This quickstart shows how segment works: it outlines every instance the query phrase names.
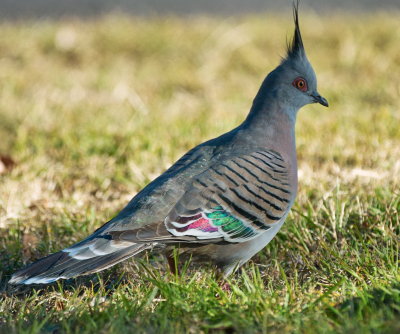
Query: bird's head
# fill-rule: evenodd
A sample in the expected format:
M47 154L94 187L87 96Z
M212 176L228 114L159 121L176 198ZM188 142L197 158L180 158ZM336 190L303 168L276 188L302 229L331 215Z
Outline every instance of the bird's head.
M319 103L324 106L328 107L328 101L320 95L317 90L317 81L315 73L306 55L300 31L298 15L298 1L293 8L295 28L294 35L292 41L288 43L287 52L285 57L277 68L269 74L263 84L261 91L265 89L264 95L272 94L278 99L280 104L286 105L289 109L297 111L300 108L308 104L315 103Z

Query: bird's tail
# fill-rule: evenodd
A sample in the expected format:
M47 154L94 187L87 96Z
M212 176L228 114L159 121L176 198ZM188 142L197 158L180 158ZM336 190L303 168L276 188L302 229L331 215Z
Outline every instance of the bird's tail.
M110 267L128 258L133 256L150 247L150 244L141 244L123 241L115 241L103 236L93 236L92 236L73 246L43 258L32 264L13 274L9 282L11 284L48 284L56 281L60 279L65 279L88 274L95 273Z

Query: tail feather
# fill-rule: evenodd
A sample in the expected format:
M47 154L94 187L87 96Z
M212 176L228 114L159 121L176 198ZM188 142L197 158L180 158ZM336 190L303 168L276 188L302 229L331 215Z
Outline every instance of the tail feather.
M71 247L43 258L19 271L12 276L9 282L11 284L46 284L54 282L60 279L66 279L81 275L86 275L100 271L110 267L128 258L133 256L150 247L148 244L122 243L116 243L111 240L98 238L84 241Z

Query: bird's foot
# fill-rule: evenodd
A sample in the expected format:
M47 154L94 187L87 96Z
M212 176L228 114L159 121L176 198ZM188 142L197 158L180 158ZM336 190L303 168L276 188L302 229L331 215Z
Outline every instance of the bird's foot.
M220 281L219 287L220 287L222 291L226 292L230 292L232 291L231 287L229 283L225 281L221 282Z

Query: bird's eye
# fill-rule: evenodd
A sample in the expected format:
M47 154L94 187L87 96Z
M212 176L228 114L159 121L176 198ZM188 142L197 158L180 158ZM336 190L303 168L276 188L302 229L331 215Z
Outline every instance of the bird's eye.
M300 77L299 77L295 79L292 84L294 87L303 92L306 92L308 89L306 80Z

